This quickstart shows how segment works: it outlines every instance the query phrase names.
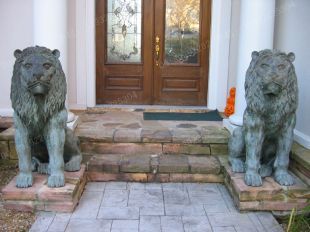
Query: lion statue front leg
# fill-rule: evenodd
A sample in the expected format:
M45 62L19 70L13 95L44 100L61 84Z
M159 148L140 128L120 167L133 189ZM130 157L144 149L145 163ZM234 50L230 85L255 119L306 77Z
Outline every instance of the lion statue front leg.
M258 117L253 117L250 113L246 111L244 117L244 126L246 150L246 164L245 183L250 186L262 186L262 179L259 173L261 156L261 152L264 139L264 130L262 120Z
M274 175L275 180L281 185L289 186L294 184L294 178L288 173L289 159L289 155L293 141L293 136L294 132L293 132L296 121L296 116L292 115L290 119L285 122L281 131L280 135L278 139L278 148L276 154L276 159L274 165L275 170Z
M65 185L64 168L64 159L63 159L65 139L65 131L67 114L66 110L62 110L52 117L48 122L45 129L45 139L49 157L49 165L50 175L48 178L48 187L61 187Z
M16 180L16 186L20 188L26 188L32 186L33 182L32 170L31 159L31 149L28 132L27 128L24 125L17 114L14 114L15 134L15 139L16 149L18 157L19 163L19 173Z

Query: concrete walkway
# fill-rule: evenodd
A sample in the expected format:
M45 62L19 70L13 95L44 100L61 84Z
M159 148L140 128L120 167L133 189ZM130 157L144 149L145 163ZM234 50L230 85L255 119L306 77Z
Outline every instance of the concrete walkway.
M206 232L210 231L217 232L249 232L262 231L266 232L279 231L283 231L281 227L270 213L265 212L247 213L239 213L234 206L231 198L224 185L218 184L178 183L145 183L109 182L105 183L101 182L90 182L87 185L80 202L74 213L70 214L40 212L30 231L34 232L41 231L57 232L64 231L80 232L81 231L90 232L94 231L121 232L183 232Z

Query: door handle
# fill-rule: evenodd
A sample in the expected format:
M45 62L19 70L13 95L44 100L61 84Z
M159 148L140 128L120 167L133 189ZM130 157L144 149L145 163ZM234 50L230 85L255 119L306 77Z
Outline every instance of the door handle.
M159 56L160 52L160 43L159 45L160 40L159 36L156 36L155 41L155 60L156 66L159 66L159 62L160 54Z

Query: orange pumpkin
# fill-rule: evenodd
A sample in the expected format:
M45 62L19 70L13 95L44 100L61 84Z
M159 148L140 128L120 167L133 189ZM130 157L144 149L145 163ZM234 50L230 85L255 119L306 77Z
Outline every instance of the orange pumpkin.
M235 98L236 92L236 88L234 87L232 87L229 92L230 96L227 99L226 105L224 113L227 117L233 114L234 112Z

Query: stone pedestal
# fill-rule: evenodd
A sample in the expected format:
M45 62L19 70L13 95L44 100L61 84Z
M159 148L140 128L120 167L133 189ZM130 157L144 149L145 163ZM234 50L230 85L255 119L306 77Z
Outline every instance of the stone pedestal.
M42 175L37 173L33 173L34 177L34 182L32 187L26 188L18 188L15 186L16 182L16 177L12 179L12 180L7 186L3 188L2 192L2 196L4 201L4 208L16 210L21 211L37 211L35 210L43 211L66 212L73 212L73 211L78 203L84 189L86 182L86 178L85 165L82 165L80 171L76 172L65 172L65 176L66 182L65 186L60 188L49 188L47 185L47 175Z
M237 207L241 210L260 211L289 211L294 208L301 209L309 205L310 195L310 188L305 184L297 177L295 177L295 185L291 186L282 186L276 183L272 177L267 177L263 179L263 186L257 187L247 186L244 182L244 173L233 173L230 168L229 164L225 164L224 167L225 185L229 190Z

